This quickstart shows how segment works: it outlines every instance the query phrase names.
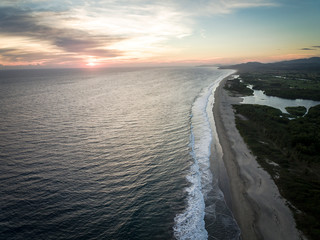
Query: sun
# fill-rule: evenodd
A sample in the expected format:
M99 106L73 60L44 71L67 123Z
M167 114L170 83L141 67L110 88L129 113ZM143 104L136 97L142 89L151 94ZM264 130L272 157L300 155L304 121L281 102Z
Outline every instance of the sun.
M98 65L97 59L92 57L89 57L86 62L87 62L86 65L86 66L90 67L94 67Z
M92 62L90 62L86 64L87 66L92 67L96 66L96 63Z

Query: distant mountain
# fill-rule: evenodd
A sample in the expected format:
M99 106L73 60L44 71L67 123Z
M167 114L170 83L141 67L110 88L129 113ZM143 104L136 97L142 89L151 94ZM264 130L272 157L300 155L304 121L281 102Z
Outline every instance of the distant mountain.
M305 70L316 71L320 71L320 57L311 57L313 58L302 59L298 59L294 60L277 62L273 63L265 63L265 64L257 62L251 62L240 64L224 66L219 67L225 69L236 69L243 72L246 71L268 70Z

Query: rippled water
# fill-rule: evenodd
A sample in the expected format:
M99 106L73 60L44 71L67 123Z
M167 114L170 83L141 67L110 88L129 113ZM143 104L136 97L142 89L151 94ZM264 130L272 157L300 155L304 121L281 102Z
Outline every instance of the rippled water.
M217 70L213 68L155 68L138 69L78 70L30 70L0 71L0 236L4 239L171 239L175 238L186 239L197 231L195 239L206 239L208 234L205 228L204 215L209 216L208 205L213 216L217 212L214 208L215 198L209 199L207 195L215 195L223 199L218 189L214 190L208 188L215 179L209 170L210 143L216 139L212 136L208 116L209 100L215 85L225 76L231 73L230 70ZM214 233L230 239L238 232L235 222L225 224L215 217L208 220L216 224ZM193 221L188 221L184 216L188 216Z

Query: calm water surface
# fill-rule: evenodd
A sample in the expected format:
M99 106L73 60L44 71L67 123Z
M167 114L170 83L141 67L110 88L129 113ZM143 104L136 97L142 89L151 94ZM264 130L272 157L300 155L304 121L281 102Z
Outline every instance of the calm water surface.
M318 101L309 100L303 99L295 99L295 100L276 97L272 96L266 96L262 90L255 90L253 89L254 92L252 96L241 97L243 98L243 99L242 103L247 104L254 104L265 105L280 109L283 113L288 113L285 108L288 107L293 107L302 106L306 107L306 108L308 112L309 108L317 105L320 104L320 102ZM252 86L249 87L252 89Z
M215 198L223 205L223 197L218 189L210 187L214 177L208 170L210 153L210 143L218 140L211 134L208 122L208 102L217 83L231 72L230 70L217 70L213 68L158 68L142 69L77 70L30 70L0 71L0 239L188 239L212 239L216 236L223 236L218 239L236 239L239 233L238 228L227 209L220 214L216 209ZM224 213L229 216L224 223L218 216ZM214 230L206 230L209 221Z

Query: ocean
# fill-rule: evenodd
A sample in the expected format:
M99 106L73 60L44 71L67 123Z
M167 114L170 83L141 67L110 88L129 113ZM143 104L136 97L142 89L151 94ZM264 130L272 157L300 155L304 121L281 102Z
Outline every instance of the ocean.
M231 74L233 70L220 70L208 67L169 67L161 68L68 69L0 70L0 239L220 239L238 239L240 231L224 200L214 169L209 160L219 161L219 143L212 115L213 92L223 78Z

